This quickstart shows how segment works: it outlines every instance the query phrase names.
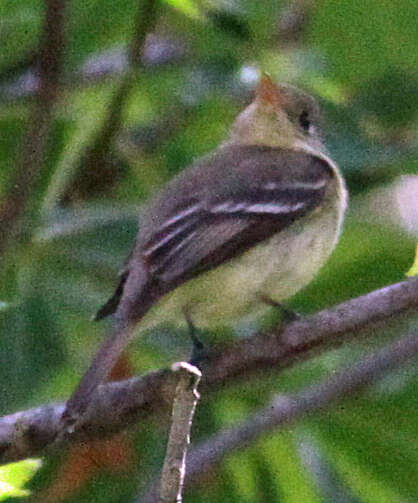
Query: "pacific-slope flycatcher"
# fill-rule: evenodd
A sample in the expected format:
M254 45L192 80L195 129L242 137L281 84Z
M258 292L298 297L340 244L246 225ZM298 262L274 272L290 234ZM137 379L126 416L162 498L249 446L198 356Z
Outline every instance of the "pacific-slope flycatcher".
M263 76L258 86L255 99L237 118L232 127L227 140L212 153L178 175L152 200L141 219L137 240L114 295L97 314L97 320L113 313L115 321L114 331L102 346L69 402L63 417L65 427L70 428L83 414L95 389L107 376L118 357L133 335L139 321L142 328L169 321L184 322L185 309L198 327L219 325L261 310L266 306L263 296L279 302L289 298L308 283L327 259L335 246L340 232L347 199L344 182L335 163L328 157L318 132L318 107L311 97L291 86L274 84L268 76Z

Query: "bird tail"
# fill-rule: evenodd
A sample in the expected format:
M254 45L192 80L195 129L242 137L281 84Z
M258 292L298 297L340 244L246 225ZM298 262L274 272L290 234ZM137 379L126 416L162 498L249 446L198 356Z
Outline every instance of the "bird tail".
M128 324L117 324L108 337L95 356L89 368L83 376L78 386L68 401L60 422L65 431L70 432L74 429L76 424L85 413L98 386L105 381L108 375L116 363L121 354L133 337L135 330L135 324L132 323Z
M100 310L96 319L114 313L115 317L115 324L110 334L96 354L89 368L83 376L78 386L68 401L61 419L62 432L71 432L87 410L93 395L100 384L104 382L115 365L123 351L132 339L135 333L135 327L146 314L152 306L164 293L162 289L156 289L153 283L147 281L147 276L139 263L134 267L130 268L121 278L117 289L111 300Z

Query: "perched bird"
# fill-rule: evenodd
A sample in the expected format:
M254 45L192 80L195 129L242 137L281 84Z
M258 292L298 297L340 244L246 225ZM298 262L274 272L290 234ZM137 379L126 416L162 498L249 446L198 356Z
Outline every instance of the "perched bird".
M107 376L118 357L136 331L163 322L185 323L185 309L197 327L222 325L266 308L265 298L280 302L292 296L309 282L329 257L338 240L345 210L347 197L344 181L335 163L329 158L321 141L318 124L319 110L313 98L290 85L277 85L265 74L257 87L254 101L237 117L226 140L212 153L196 162L171 180L150 203L141 218L139 231L135 246L120 276L119 284L114 295L97 313L96 320L112 314L115 322L113 332L104 343L68 403L62 419L66 429L72 428L86 410L93 392Z

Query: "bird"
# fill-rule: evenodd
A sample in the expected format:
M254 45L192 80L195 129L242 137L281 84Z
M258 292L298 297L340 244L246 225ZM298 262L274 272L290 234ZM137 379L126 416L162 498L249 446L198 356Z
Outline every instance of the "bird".
M289 84L276 84L268 74L263 74L256 88L254 100L236 118L226 139L212 152L182 171L166 184L149 203L141 216L138 234L133 250L121 271L115 293L96 315L96 321L112 315L114 327L96 355L67 404L62 417L63 428L72 432L85 413L97 388L106 378L122 352L136 333L163 323L184 324L188 315L199 328L224 326L249 315L256 316L266 308L266 298L278 303L287 300L311 281L327 260L337 243L341 230L348 197L344 179L337 165L329 156L321 138L319 106L313 97Z

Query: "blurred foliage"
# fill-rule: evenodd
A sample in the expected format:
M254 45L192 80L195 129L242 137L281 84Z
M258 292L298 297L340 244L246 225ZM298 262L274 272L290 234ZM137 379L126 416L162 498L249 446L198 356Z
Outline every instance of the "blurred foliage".
M218 145L234 117L250 97L258 67L271 73L275 78L298 85L319 96L324 113L324 132L330 152L345 172L351 195L351 209L338 250L316 280L290 303L297 310L307 313L402 279L413 263L415 240L401 227L385 221L372 222L358 209L361 198L406 173L417 175L416 136L418 100L416 2L371 0L314 1L240 0L168 0L161 3L155 37L147 42L147 57L122 110L123 124L110 148L111 164L84 167L83 158L96 140L113 96L127 67L126 49L132 37L137 3L133 0L71 0L68 14L64 90L56 111L42 173L33 190L25 223L32 236L31 242L7 249L0 275L0 413L4 413L69 396L99 343L104 325L93 325L88 319L112 291L118 269L135 238L138 209L153 191L194 159ZM242 452L235 453L187 494L188 501L239 501L392 503L418 501L418 467L416 374L411 366L383 379L364 396L346 401L283 432L270 434ZM33 63L37 53L44 6L40 0L0 1L0 197L6 197L6 181L15 168L37 84ZM390 338L397 337L414 321L406 318L371 333L367 338L294 367L279 375L269 374L255 379L251 387L243 383L201 399L193 430L193 442L241 420L279 392L291 392L326 377ZM66 502L129 502L161 467L168 419L160 421L147 421L132 432L137 460L127 476L108 469L97 474ZM142 371L188 355L187 341L183 335L168 338L162 333L135 343L135 366ZM0 472L0 499L25 500L19 491L32 469L17 463ZM46 491L63 457L48 459L31 482L31 490Z
M0 467L0 501L4 501L10 497L19 496L28 496L31 492L21 487L33 476L33 475L40 466L41 464L38 460L29 459L17 463L13 463Z

